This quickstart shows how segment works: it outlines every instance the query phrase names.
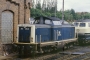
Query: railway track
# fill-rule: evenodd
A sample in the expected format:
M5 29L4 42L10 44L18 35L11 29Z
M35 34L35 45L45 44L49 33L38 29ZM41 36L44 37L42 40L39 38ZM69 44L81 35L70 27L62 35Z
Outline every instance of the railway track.
M61 52L53 53L45 54L40 56L36 56L33 58L29 57L31 58L24 58L26 59L21 58L23 59L19 58L12 58L14 57L11 58L10 56L9 60L90 60L90 46L86 46L82 47L81 46L77 46L75 47L74 47L68 50L62 51ZM6 60L8 60L7 58ZM38 55L39 55L39 54L38 53Z
M45 56L37 57L33 59L30 60L90 60L90 46L85 47L87 46L81 47L82 46L78 46L76 47L72 48L74 49L63 51L58 53L46 55Z

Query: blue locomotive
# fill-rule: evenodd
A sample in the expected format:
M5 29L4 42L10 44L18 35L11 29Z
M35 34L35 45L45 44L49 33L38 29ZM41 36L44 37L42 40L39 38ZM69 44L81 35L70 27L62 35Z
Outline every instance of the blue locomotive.
M78 39L74 36L76 35L75 32L75 27L70 24L67 22L63 20L58 19L60 18L53 17L49 17L39 16L41 17L36 17L34 23L35 24L19 24L18 26L17 41L16 43L19 47L20 45L19 49L23 49L22 48L29 51L31 52L29 53L34 52L34 49L38 52L44 53L42 52L48 52L54 50L56 50L58 48L64 47L64 45L72 42L76 42L77 40ZM25 53L26 55L26 52Z

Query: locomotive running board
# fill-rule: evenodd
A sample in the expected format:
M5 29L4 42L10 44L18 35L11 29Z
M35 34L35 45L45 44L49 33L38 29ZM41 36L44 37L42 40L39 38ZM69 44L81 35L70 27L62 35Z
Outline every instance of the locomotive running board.
M64 43L65 44L66 43L73 42L77 40L77 38L73 38L75 39L70 39L64 40L60 41L62 40L58 41L52 41L39 43L23 43L17 42L19 43L13 43L16 44L29 44L33 45L37 44L44 45L53 45L57 43L61 44Z
M65 40L55 41L46 42L42 42L41 44L45 44L54 43L61 42L62 43L66 42L64 43L76 41L78 39L76 38L73 39L69 39Z

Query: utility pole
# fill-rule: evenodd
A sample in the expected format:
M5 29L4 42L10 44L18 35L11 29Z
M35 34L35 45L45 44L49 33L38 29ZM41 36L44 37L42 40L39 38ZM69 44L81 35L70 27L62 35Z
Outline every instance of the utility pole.
M64 20L64 0L63 0L62 9L62 20Z
M65 20L64 19L64 0L63 0L62 7L62 20ZM63 43L63 52L64 50L64 41ZM63 23L65 21L61 22Z
M57 8L57 0L55 2L55 16L56 18Z

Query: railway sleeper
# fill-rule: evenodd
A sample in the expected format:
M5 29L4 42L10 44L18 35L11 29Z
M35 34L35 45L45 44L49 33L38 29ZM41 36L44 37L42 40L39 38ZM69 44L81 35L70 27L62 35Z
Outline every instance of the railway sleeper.
M75 42L72 42L65 44L63 48L66 50L67 49L72 48L76 45L74 44L78 44Z
M38 49L36 50L40 53L48 53L56 50L58 49L54 46L50 45L49 46L39 47L41 46L37 47Z

